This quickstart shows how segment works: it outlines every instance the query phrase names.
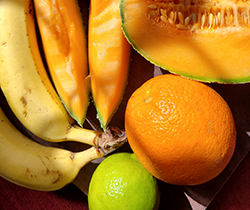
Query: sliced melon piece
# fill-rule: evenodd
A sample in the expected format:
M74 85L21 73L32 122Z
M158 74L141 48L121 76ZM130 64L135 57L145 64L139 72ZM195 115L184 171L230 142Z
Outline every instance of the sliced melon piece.
M39 29L46 60L52 80L59 95L66 108L72 117L82 126L85 120L87 109L89 103L90 85L86 78L88 74L87 55L87 43L85 29L77 1L61 0L34 0L34 5Z
M196 1L188 0L177 0L173 1L161 0L121 0L121 9L122 26L124 33L128 40L135 49L149 61L171 72L190 78L205 82L232 83L245 83L250 81L250 44L249 40L250 34L250 6L249 1L211 0L200 0Z
M117 109L122 99L127 80L129 68L131 47L124 36L121 27L121 22L119 6L119 0L90 0L90 7L88 35L89 68L91 79L91 91L94 103L97 110L99 120L102 128L105 130Z

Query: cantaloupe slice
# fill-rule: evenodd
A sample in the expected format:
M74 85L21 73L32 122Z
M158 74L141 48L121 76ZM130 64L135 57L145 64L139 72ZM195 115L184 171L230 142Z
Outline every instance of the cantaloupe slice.
M65 0L34 0L34 5L39 29L41 36L42 44L51 77L57 91L70 115L81 125L84 123L89 102L90 85L86 78L88 74L87 55L87 43L85 29L77 1Z
M121 29L121 22L119 6L120 4L119 0L90 0L90 8L88 34L89 68L91 79L91 91L94 103L97 110L99 120L102 128L105 130L118 107L122 99L127 79L129 69L130 57L130 45L125 38Z
M142 55L152 63L170 71L170 72L182 75L182 76L206 82L233 83L245 83L250 81L250 41L250 8L249 1L211 0L200 0L196 1L188 0L177 0L173 1L161 0L121 0L121 7L122 27L125 35L133 47Z

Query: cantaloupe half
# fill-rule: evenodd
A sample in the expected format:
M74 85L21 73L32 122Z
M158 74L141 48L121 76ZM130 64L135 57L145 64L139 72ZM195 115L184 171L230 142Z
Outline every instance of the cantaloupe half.
M121 2L118 0L90 0L90 7L88 33L88 42L89 70L91 78L91 92L101 126L105 130L117 109L123 97L123 94L126 86L129 69L130 59L130 53L131 47L124 36L121 27L121 22L119 6Z
M125 35L133 47L142 55L151 62L171 72L190 78L205 82L232 83L245 83L250 81L250 1L210 0L176 0L172 1L166 0L121 0L121 4L120 8L122 21L122 27Z
M50 74L55 87L63 103L71 116L77 121L79 125L83 125L86 116L87 108L89 103L90 87L89 80L85 78L88 76L87 53L87 44L85 28L77 1L73 0L34 0L34 4L38 26L41 36L42 44L49 71Z

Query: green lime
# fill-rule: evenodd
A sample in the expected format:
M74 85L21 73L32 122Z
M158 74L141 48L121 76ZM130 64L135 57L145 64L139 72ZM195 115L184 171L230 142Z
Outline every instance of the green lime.
M89 210L154 210L158 209L159 203L159 192L156 178L151 175L141 164L138 160L134 153L127 153L123 152L121 153L116 153L109 156L101 162L93 174L90 182L88 196L88 202Z

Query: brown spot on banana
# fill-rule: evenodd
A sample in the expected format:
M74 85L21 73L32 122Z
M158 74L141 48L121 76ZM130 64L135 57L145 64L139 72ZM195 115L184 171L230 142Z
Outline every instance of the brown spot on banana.
M59 172L61 171L51 171L59 176L58 177L55 181L51 182L54 184L55 184L61 180L63 178L63 174L61 173Z
M22 96L20 99L20 101L22 102L24 109L27 105L27 101L25 97L26 96Z
M29 168L26 169L26 174L32 178L34 177L35 179L37 176L32 174Z
M73 161L75 158L75 153L71 152L70 159Z

